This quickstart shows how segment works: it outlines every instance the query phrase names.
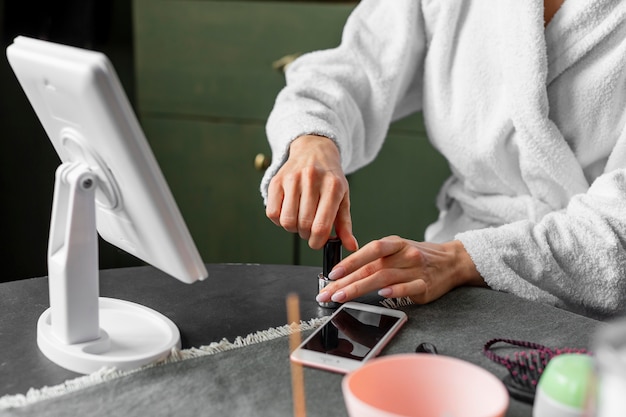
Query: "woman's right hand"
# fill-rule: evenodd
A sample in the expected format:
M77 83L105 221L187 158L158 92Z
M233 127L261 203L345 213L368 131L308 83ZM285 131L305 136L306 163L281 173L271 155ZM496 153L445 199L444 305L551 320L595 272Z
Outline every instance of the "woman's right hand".
M358 243L353 235L350 211L349 186L342 169L339 151L335 143L329 138L307 134L296 139L291 143L288 159L272 179L269 186L266 210L266 215L272 222L290 232L299 234L301 238L307 240L310 247L314 249L321 249L331 235L333 226L344 247L350 251L358 250Z

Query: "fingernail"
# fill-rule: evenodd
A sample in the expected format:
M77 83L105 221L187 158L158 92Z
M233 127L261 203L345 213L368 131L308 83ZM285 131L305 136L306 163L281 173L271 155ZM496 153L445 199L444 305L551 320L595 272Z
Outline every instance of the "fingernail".
M339 267L334 269L328 274L328 278L331 280L335 280L344 276L345 272L345 270L343 267Z
M344 291L339 291L332 295L331 300L335 302L342 302L346 297L346 295Z
M327 291L323 291L316 296L316 301L322 303L324 303L330 301L330 293Z
M392 289L387 287L388 288L384 288L378 291L378 295L384 297L389 297L391 296L393 292Z

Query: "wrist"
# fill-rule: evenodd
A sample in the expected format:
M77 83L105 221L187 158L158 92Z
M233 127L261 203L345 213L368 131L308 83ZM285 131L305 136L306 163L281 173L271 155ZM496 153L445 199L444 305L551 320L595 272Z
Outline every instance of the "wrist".
M461 242L456 240L443 244L447 246L453 255L454 274L456 278L458 286L464 285L485 287L487 286L484 280L478 271L471 257Z
M334 141L329 138L324 136L314 135L303 135L298 137L292 141L289 148L291 152L299 152L299 150L310 151L311 147L316 147L330 149L339 153L338 148Z

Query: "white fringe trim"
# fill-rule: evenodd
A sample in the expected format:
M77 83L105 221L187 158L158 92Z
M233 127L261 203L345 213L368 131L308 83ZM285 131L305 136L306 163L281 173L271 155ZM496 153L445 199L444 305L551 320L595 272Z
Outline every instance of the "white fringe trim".
M300 326L294 323L276 328L272 328L254 333L243 337L237 337L232 343L223 338L220 342L214 342L206 346L181 350L176 348L172 349L171 354L162 361L132 370L120 370L113 368L104 368L91 374L65 381L61 384L49 387L45 386L39 389L31 388L26 394L8 395L0 397L0 410L23 407L44 400L58 397L69 393L74 392L141 371L149 368L215 354L287 336L295 332L315 329L327 321L329 317L323 317L300 322Z
M384 306L385 307L392 309L399 309L399 308L415 304L409 297L402 297L400 298L388 298L380 301L380 304Z

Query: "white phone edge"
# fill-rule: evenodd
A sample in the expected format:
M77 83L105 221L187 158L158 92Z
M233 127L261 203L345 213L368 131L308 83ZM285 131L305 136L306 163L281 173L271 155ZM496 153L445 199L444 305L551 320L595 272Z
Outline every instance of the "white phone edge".
M343 304L329 317L328 322L344 308L351 308L357 310L367 311L398 318L398 320L362 360L356 360L352 359L309 350L303 348L315 335L321 331L325 324L319 327L300 344L290 355L290 360L296 363L333 372L342 373L348 373L358 368L371 359L377 356L395 335L408 319L407 314L400 310L396 310L384 307L355 302L348 302Z

